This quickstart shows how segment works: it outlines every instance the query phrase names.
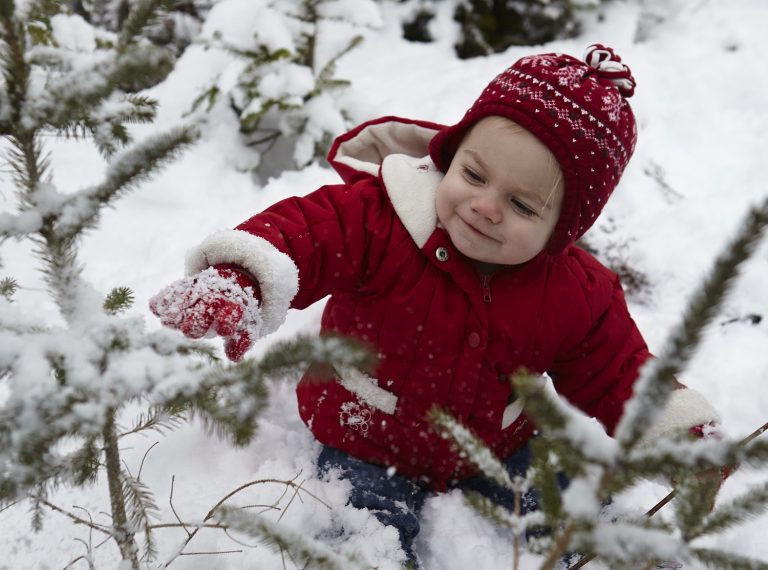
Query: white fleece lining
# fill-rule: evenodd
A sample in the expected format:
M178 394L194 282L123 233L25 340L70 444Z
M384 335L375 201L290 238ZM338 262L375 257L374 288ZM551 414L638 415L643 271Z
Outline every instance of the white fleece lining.
M338 368L339 376L339 381L342 386L350 392L354 394L363 402L374 408L389 414L394 414L398 399L396 395L378 386L378 381L366 375L357 369L349 367Z
M506 406L503 413L501 428L502 430L507 428L520 416L523 411L523 401L521 398L517 398ZM548 375L544 374L535 377L535 383L540 388L546 387L551 380ZM548 388L552 388L551 383Z
M501 429L505 429L511 425L521 414L523 410L523 404L521 399L516 399L511 403L507 405L503 413Z
M649 446L660 437L673 435L687 430L693 427L709 423L719 423L720 417L712 406L701 393L689 388L681 388L672 392L661 415L657 420L645 433L639 442L639 446Z
M435 200L437 189L444 176L436 167L430 157L418 158L401 154L392 154L385 158L382 165L382 178L393 206L400 219L418 247L422 248L434 231L437 223L437 217Z
M292 260L263 238L238 230L223 230L210 235L199 245L188 252L186 259L186 273L190 276L216 264L229 263L241 266L258 281L262 300L261 306L263 322L262 336L269 334L279 328L285 320L291 301L298 291L298 269Z
M374 175L378 174L379 168L385 157L394 152L401 152L413 156L423 156L427 154L428 144L432 137L436 134L437 130L410 123L403 123L394 121L369 125L363 129L353 138L339 145L335 156L331 160L351 167L356 170Z

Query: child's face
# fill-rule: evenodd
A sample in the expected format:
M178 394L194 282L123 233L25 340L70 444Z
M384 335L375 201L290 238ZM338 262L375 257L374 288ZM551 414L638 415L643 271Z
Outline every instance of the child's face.
M534 135L507 119L493 116L480 120L463 139L444 178L438 188L436 198L437 216L457 249L470 258L478 261L497 264L512 265L523 263L533 258L544 249L557 223L563 199L562 173L554 156Z

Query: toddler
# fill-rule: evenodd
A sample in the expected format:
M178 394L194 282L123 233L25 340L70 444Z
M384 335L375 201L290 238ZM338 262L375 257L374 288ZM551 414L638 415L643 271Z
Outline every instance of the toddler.
M596 44L588 49L584 61L558 52L524 57L494 79L457 124L447 126L389 116L368 122L337 138L327 158L344 181L302 197L286 198L233 229L214 233L188 254L187 277L162 290L150 304L163 323L195 339L213 331L224 337L226 356L240 360L255 340L278 329L290 308L302 309L330 295L322 317L322 332L352 336L371 346L379 358L373 376L354 369L336 369L336 381L317 382L308 370L297 389L299 415L323 447L317 464L321 474L333 467L352 483L351 505L370 509L383 523L397 527L406 557L417 566L412 543L419 529L417 513L426 493L456 487L473 489L508 507L513 497L476 474L433 429L424 416L435 405L448 411L487 443L513 474L524 474L530 462L527 443L535 429L515 399L509 379L520 367L550 376L558 393L613 432L649 351L627 308L618 277L573 243L592 226L621 177L636 144L636 122L627 100L636 86L629 69L611 49ZM717 414L701 395L680 385L648 437L718 421ZM536 494L530 493L523 509L536 508Z

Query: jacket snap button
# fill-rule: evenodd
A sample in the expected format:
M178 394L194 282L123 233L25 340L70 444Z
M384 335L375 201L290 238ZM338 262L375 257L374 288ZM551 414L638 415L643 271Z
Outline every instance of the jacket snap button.
M481 338L480 340L480 335L476 332L472 332L468 335L467 339L468 345L472 348L477 348L480 344Z
M449 256L448 254L448 250L444 247L439 247L438 249L437 247L435 254L438 260L442 262L447 261Z

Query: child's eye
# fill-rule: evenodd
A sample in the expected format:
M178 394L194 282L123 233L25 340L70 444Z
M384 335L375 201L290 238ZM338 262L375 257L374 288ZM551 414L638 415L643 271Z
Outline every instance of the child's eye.
M514 197L510 197L510 203L517 212L526 217L533 217L538 215L537 212L529 207L524 203L518 199Z
M480 175L470 168L465 166L463 170L465 176L470 182L477 183L481 183L484 181Z

